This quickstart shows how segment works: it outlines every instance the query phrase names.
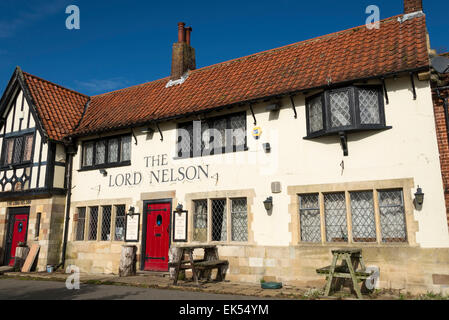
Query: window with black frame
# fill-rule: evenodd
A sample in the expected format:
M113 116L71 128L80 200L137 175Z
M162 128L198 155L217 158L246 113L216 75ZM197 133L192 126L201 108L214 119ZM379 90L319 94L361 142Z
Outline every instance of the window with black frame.
M32 160L32 153L34 138L34 134L29 134L16 137L5 138L3 148L1 163L2 166L29 164Z
M87 170L110 167L130 165L131 163L131 135L123 135L121 136L117 136L88 141L84 142L82 146L82 154L81 169Z
M392 128L386 126L385 119L384 102L382 86L353 86L325 91L321 93L307 98L306 103L307 127L307 138L311 138L343 132L370 130L379 130Z
M212 155L225 153L229 153L247 150L246 123L246 112L233 114L212 118L200 121L195 121L184 123L178 125L177 140L177 154L178 158L185 158Z

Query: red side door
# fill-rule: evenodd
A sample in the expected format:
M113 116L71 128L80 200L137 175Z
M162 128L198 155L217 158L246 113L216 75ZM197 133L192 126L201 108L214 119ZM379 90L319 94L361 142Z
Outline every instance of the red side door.
M144 269L148 271L168 271L168 256L170 240L170 232L171 202L164 202L162 203L147 203L145 208L146 222L145 262Z
M8 231L7 242L7 262L9 266L13 266L15 261L15 257L16 249L20 241L21 242L26 242L27 236L28 221L29 215L27 212L29 212L29 208L21 208L15 209L10 209L10 227Z

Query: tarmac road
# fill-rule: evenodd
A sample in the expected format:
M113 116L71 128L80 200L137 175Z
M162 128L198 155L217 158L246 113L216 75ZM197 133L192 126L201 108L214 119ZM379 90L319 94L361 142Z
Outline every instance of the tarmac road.
M108 285L101 285L81 284L79 290L68 290L65 285L65 282L28 280L6 279L0 279L0 300L256 300L272 300L258 297L218 294L164 289L142 288L128 286Z

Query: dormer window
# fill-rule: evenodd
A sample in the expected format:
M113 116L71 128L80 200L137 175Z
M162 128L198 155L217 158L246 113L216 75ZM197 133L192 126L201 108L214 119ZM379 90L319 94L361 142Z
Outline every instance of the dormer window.
M382 88L381 86L352 86L326 91L310 97L306 99L307 127L307 138L313 138L337 133L353 131L373 130L388 129L385 124L384 103Z

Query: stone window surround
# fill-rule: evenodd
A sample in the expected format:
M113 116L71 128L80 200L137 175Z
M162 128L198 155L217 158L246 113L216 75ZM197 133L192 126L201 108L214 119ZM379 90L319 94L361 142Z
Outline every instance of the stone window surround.
M412 190L415 186L413 178L399 179L342 183L313 185L293 186L289 186L287 191L290 198L289 210L291 217L291 222L289 225L289 232L291 232L291 246L327 246L332 247L339 246L343 247L348 246L357 246L361 247L366 246L419 246L416 242L416 234L419 230L418 222L414 218L414 208L412 196ZM379 215L378 194L377 190L388 190L391 189L403 189L403 195L407 237L407 242L382 243ZM352 242L352 230L351 209L349 193L356 191L373 191L373 200L374 200L377 241L374 243ZM325 242L325 233L323 221L324 208L323 193L345 192L346 200L348 231L348 242L339 243L329 242ZM316 243L300 242L299 199L298 195L318 193L320 202L321 229L322 243Z
M121 199L117 199L97 200L86 201L72 202L71 207L73 223L71 229L71 241L75 243L87 242L92 243L99 242L106 243L111 242L120 243L124 243L124 241L116 241L114 232L115 228L116 206L119 205L125 205L125 212L132 204L132 199L128 198ZM101 241L101 231L103 211L102 208L104 206L112 206L111 219L111 224L110 228L111 232L111 240ZM88 240L88 230L89 226L90 212L89 207L95 207L95 206L99 207L97 227L97 240ZM84 240L76 240L76 232L77 222L73 219L78 213L78 208L86 206L85 222L84 231Z
M207 228L208 237L208 241L201 244L214 244L230 246L234 245L237 246L250 246L255 244L254 238L254 234L252 229L252 225L254 217L253 208L255 193L254 189L245 189L241 190L218 191L206 192L190 193L185 195L185 202L186 200L185 209L189 212L188 219L188 243L200 243L197 241L193 241L193 223L194 201L208 199L208 224ZM248 242L243 242L231 241L231 221L230 217L231 213L230 202L231 199L237 199L240 198L247 198L248 239ZM212 237L211 205L211 200L215 199L227 199L227 235L228 241L209 241Z

